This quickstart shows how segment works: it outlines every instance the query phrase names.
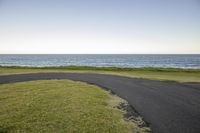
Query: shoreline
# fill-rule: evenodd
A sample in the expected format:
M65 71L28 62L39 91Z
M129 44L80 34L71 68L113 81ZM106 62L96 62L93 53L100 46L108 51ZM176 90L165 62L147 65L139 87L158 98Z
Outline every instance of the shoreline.
M72 66L74 65L70 66L4 66L0 65L0 68L9 68L26 69L61 69L78 70L97 70L114 71L120 71L118 70L123 71L155 71L172 72L200 72L200 68L183 68L167 67L110 67L94 66Z

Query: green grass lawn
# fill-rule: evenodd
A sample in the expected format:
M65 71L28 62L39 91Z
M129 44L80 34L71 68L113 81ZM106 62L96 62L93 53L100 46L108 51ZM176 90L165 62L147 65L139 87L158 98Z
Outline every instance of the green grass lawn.
M60 133L64 132L71 133L130 133L133 129L139 132L143 132L147 129L139 129L136 124L123 120L123 112L113 107L116 100L116 96L111 95L106 91L100 88L93 85L89 85L85 83L80 82L76 82L68 80L42 80L40 81L36 81L26 82L7 84L1 84L0 87L0 133L15 132L29 132L38 133L42 132L53 133L57 132Z
M96 73L109 74L126 76L131 77L143 78L161 80L171 80L181 82L200 82L200 69L186 69L166 68L126 68L100 67L102 68L94 67L88 67L82 66L84 67L74 66L70 66L66 67L46 67L42 68L26 67L0 67L0 75L16 74L25 73L29 73L48 72L70 72L89 73Z

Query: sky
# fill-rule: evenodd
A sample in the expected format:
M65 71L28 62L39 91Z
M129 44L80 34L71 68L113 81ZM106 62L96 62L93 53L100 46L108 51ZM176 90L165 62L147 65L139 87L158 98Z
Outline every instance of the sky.
M200 54L200 0L31 0L0 0L0 54Z

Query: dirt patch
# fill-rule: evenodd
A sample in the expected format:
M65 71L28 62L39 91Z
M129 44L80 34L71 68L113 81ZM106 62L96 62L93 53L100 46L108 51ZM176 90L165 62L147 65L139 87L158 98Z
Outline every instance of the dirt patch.
M125 121L130 123L132 126L132 132L135 133L152 133L152 130L150 128L150 124L144 121L144 120L136 110L125 100L121 98L116 95L112 95L114 94L111 92L110 92L112 96L112 98L110 102L110 103L112 107L117 109L123 112L123 117Z

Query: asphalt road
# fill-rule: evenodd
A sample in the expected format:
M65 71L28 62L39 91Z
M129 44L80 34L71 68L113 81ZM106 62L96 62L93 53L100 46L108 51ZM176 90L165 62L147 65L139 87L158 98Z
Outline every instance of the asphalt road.
M0 84L26 81L46 79L68 79L77 81L81 81L97 85L106 89L110 90L115 93L119 96L127 100L144 119L145 121L149 123L154 133L200 133L200 83L190 83L186 84L174 82L164 81L146 80L148 79L130 78L126 77L109 75L97 74L91 74L69 73L40 73L36 74L24 74L4 76L0 76Z

